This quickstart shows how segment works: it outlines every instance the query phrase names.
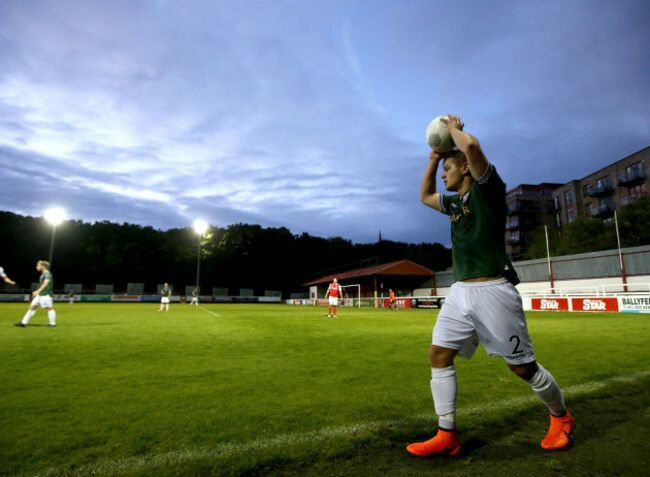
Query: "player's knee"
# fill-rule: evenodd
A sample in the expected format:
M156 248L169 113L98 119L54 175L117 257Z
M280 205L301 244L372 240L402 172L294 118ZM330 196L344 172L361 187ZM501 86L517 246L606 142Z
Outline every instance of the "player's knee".
M433 345L430 349L430 361L431 367L436 368L445 368L449 366L453 365L454 358L457 351L455 350Z
M533 363L528 363L520 365L508 364L509 369L513 372L519 377L529 382L533 377L537 371L538 367L536 362L531 362Z

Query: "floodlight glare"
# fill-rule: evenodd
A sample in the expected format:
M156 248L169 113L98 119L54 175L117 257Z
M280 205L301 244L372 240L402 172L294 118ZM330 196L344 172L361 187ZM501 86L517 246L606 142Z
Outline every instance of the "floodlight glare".
M53 208L46 211L44 215L45 219L51 224L55 226L59 225L65 218L65 211L60 208Z
M209 226L205 221L199 219L194 222L194 229L197 233L201 235L204 234L207 230Z

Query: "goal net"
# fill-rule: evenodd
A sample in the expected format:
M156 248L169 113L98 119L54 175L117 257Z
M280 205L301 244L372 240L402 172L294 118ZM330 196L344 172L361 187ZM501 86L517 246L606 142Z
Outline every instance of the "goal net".
M342 285L341 288L343 292L343 297L342 305L346 307L361 307L361 284L353 284L351 285Z

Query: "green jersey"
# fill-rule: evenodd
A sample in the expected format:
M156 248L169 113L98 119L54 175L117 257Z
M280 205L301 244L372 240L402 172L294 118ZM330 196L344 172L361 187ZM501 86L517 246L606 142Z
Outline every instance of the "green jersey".
M170 297L171 295L171 289L168 287L163 287L161 291L162 296L165 297Z
M44 281L48 281L47 285L39 294L39 296L53 296L53 277L52 273L48 269L48 271L42 273L38 281L42 284Z
M450 216L451 224L453 272L455 281L481 277L505 275L512 281L517 281L516 275L512 277L514 270L505 251L505 228L507 208L505 198L505 184L498 174L494 166L490 164L482 177L474 181L469 190L462 197L458 194L452 195L440 195L440 212Z

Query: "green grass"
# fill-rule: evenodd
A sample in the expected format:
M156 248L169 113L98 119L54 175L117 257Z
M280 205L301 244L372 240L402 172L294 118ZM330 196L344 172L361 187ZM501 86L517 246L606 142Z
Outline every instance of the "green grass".
M538 445L548 426L547 414L526 383L513 376L499 358L488 358L480 348L472 361L458 360L459 394L459 426L466 451L457 459L414 459L404 451L406 443L429 437L436 427L429 387L428 349L436 312L417 310L400 311L341 309L338 319L324 319L324 308L277 305L204 305L217 316L183 305L172 305L171 313L156 313L157 304L58 304L58 328L45 328L46 314L40 310L26 329L9 326L23 316L26 304L1 304L0 309L0 475L220 475L224 474L387 475L554 475L559 472L575 475L628 475L647 468L650 451L650 378L649 323L647 315L529 312L529 327L539 361L555 375L577 420L576 445L567 452L547 454Z

